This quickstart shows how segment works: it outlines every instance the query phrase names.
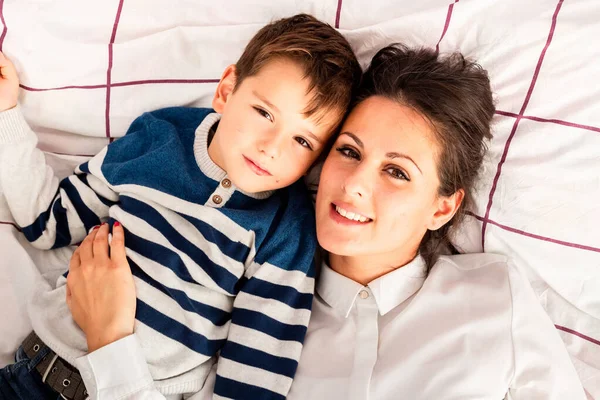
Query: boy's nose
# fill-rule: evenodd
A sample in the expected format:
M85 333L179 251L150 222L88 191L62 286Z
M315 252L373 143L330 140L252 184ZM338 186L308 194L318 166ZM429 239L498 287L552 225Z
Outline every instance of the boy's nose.
M266 156L273 159L279 157L281 153L282 141L281 135L278 133L274 133L266 137L262 140L258 142L258 150Z

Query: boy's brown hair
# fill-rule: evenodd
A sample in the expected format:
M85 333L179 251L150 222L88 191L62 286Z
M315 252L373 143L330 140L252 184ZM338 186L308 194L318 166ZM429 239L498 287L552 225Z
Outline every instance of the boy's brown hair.
M338 112L338 124L343 117L358 86L362 72L361 68L351 47L347 40L331 26L307 14L300 14L275 21L260 29L250 41L236 64L236 88L245 79L258 73L268 62L278 59L286 59L297 63L303 68L305 77L310 80L309 93L314 94L304 113L308 116L315 115L318 121L328 112Z

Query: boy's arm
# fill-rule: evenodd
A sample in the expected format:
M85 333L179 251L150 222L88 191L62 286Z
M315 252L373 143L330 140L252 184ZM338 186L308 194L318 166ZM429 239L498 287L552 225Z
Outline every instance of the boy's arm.
M118 196L99 178L89 174L87 162L76 169L75 174L59 181L47 164L43 152L37 149L37 138L27 124L18 106L0 113L0 185L15 221L22 229L25 236L34 246L44 249L60 247L80 242L91 228L107 219L109 206L118 200Z
M52 170L46 163L44 154L37 147L37 137L28 126L17 104L19 81L14 65L0 52L0 191L3 192L16 223L22 228L25 235L36 247L45 248L60 247L80 241L91 227L98 224L107 217L110 204L119 198L99 179L83 171L87 167L87 163L77 169L76 174L59 182Z
M297 367L310 316L314 289L315 270L313 261L316 245L312 207L308 201L309 213L288 208L276 228L271 230L265 244L258 249L254 262L247 270L239 292L234 302L230 330L227 340L221 351L217 366L217 374L214 392L216 398L255 399L285 399L290 389Z

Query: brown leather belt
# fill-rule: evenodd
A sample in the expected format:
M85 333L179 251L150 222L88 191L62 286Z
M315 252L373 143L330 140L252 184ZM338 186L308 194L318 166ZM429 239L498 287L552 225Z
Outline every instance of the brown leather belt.
M36 369L42 377L42 381L68 400L85 400L88 396L83 380L78 370L61 358L50 348L49 352L36 367ZM24 352L31 360L43 349L48 347L42 341L33 331L24 341L22 345Z

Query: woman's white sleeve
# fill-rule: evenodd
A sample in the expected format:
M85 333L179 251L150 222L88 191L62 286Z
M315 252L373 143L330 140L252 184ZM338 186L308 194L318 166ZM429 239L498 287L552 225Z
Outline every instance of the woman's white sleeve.
M181 396L171 396L167 398L156 389L141 347L135 335L132 334L77 359L75 365L82 377L91 400L169 400L173 399L200 400L212 400L216 371L216 362L213 366L208 377L205 382L203 387L198 393L191 393Z
M514 265L509 264L509 280L511 285L513 314L512 319L512 337L514 356L514 367L513 376L507 398L511 400L585 400L586 398L581 382L564 344L551 320L544 310L525 276Z
M142 351L135 335L130 335L77 359L75 365L82 377L91 400L102 400L106 399L117 400L136 400L140 399L155 400L162 400L167 399L155 387Z

